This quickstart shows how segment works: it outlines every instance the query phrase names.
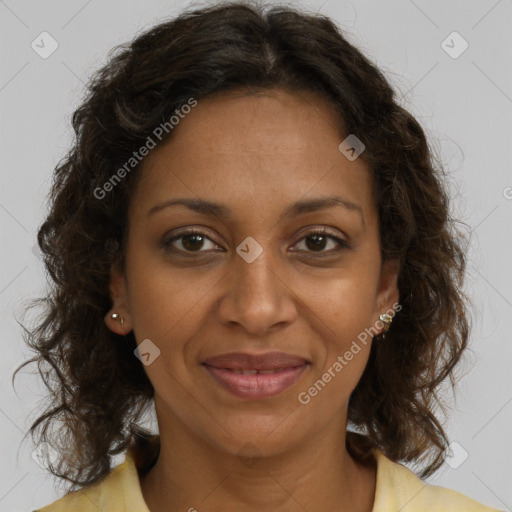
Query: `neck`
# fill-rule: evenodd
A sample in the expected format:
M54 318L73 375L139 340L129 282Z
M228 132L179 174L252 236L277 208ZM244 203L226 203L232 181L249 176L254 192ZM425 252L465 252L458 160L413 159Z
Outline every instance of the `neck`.
M233 455L194 435L190 430L178 427L177 423L165 422L165 428L160 427L160 452L157 462L149 472L141 478L141 487L144 498L151 512L190 511L228 512L243 510L249 512L255 511L294 512L309 510L328 512L371 512L375 493L375 467L362 465L352 458L346 448L346 422L333 423L308 442L285 452L260 458L256 447L247 444L245 453Z

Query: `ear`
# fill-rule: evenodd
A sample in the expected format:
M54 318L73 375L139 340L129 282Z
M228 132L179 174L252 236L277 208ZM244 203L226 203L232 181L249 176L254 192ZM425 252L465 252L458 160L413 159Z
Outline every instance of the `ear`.
M132 330L132 322L129 305L125 275L121 272L116 270L111 272L111 276L109 286L109 292L112 302L112 307L106 315L105 314L104 320L108 328L113 332L120 335L124 335ZM112 314L116 313L118 314L118 318L112 318Z
M378 320L381 314L386 313L392 316L399 309L399 299L398 278L400 266L398 259L393 259L383 261L377 294L375 317L375 322Z

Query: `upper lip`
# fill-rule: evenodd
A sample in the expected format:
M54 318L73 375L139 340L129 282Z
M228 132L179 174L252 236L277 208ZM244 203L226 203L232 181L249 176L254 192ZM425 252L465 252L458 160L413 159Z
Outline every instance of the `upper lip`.
M241 370L247 369L252 370L273 370L283 368L290 368L300 366L309 363L305 358L295 355L279 352L269 352L261 354L254 354L234 352L211 357L203 361L204 364L218 368Z

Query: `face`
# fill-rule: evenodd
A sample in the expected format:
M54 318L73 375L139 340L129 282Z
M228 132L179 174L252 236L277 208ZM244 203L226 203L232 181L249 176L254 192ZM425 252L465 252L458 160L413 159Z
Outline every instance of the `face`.
M124 318L124 331L133 330L147 364L143 366L154 387L160 434L165 428L184 430L220 449L235 454L247 443L253 443L261 453L278 453L315 437L329 425L345 426L349 398L367 363L371 342L354 344L365 330L378 324L379 316L397 303L396 265L381 263L377 213L371 191L371 172L361 157L351 161L337 149L343 138L331 107L313 95L273 90L254 95L222 95L201 100L175 127L171 138L151 151L144 161L141 178L129 206L129 235L124 273L113 274L110 288L114 311ZM111 330L121 333L119 322L105 318Z

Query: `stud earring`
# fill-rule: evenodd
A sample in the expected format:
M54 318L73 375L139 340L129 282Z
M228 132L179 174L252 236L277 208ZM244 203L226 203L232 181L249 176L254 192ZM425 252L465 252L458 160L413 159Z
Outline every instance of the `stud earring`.
M380 315L380 321L383 322L384 325L383 332L384 333L388 331L391 325L393 319L389 314L385 313Z
M120 318L122 330L123 328L123 334L124 332L124 318L122 317L117 313L112 313L111 316L112 319L117 320L119 318Z

